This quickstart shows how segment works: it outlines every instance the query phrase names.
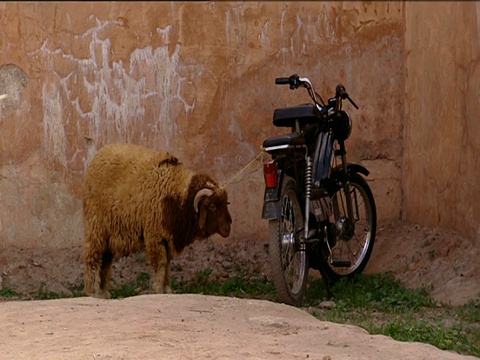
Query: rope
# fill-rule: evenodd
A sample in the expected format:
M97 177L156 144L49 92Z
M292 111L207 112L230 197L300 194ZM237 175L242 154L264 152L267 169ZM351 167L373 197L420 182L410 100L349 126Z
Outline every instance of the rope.
M230 183L238 176L242 173L253 163L259 158L265 154L265 153L266 152L262 151L254 157L251 161L235 174L227 181L223 183L222 187L225 187Z

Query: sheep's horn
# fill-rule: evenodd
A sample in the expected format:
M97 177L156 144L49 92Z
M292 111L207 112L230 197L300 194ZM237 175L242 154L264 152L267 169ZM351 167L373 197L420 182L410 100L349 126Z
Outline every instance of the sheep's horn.
M199 203L202 199L203 198L207 196L211 196L213 193L214 192L210 189L205 188L200 190L196 193L196 194L194 198L194 208L197 213L199 211L198 207Z

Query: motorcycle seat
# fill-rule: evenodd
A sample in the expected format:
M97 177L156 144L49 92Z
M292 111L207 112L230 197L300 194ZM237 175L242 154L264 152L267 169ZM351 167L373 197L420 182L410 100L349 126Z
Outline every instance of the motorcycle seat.
M303 135L299 133L292 133L290 134L282 135L269 138L263 141L263 148L267 148L284 145L299 146L305 145L305 139Z
M302 128L306 125L314 123L318 123L321 116L319 110L312 104L306 104L293 107L279 108L274 110L273 120L273 124L278 127L295 127L295 120L298 120L301 128Z

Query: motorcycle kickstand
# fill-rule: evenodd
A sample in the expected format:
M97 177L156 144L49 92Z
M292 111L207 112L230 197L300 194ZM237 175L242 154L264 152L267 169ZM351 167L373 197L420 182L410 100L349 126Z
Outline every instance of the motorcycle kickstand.
M327 293L327 297L330 299L334 298L334 296L331 287L332 287L334 283L327 274L325 269L324 266L325 265L322 261L319 267L319 271L323 280L324 280L325 288Z

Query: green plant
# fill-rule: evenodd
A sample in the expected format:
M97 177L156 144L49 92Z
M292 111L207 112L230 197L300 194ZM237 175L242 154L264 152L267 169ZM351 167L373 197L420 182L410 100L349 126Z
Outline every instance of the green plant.
M150 276L148 273L142 272L137 275L137 288L138 288L142 290L148 290L150 285Z
M114 299L120 299L129 297L137 295L136 287L135 285L137 284L123 284L119 287L110 289L111 298Z
M81 284L70 285L69 289L72 297L81 297L85 296L84 288L84 284L83 283L79 283Z
M125 284L123 284L119 287L114 287L110 289L111 298L115 299L119 299L133 296L137 295L141 292L149 289L150 277L151 276L147 273L142 272L137 275L136 282Z
M378 274L367 276L363 275L359 275L349 279L344 279L336 284L334 288L334 292L351 307L356 307L360 306L369 309L374 309L394 313L399 313L405 311L417 310L422 307L433 307L434 305L429 297L427 289L407 289L397 279L396 281L390 273Z
M23 295L9 288L2 288L4 289L0 289L0 297L20 297Z
M417 341L431 344L445 350L451 350L476 356L480 355L480 327L478 323L480 312L479 306L472 302L461 307L439 306L430 299L426 289L408 289L403 286L388 273L372 275L360 275L350 279L345 279L335 284L332 289L336 306L330 309L323 309L315 308L308 310L317 318L328 321L353 324L365 328L370 334L383 334L400 341ZM309 285L311 289L318 289L317 292L308 293L306 298L311 306L317 301L325 298L321 289L320 280L311 280Z
M146 263L147 261L146 256L144 252L142 252L137 254L137 261L140 263Z
M184 280L177 281L174 277L172 280L172 288L175 292L182 293L202 293L209 294L218 291L217 284L213 282L209 282L209 276L214 271L210 268L206 268L196 274L194 278L188 281L182 281Z
M45 282L42 282L38 290L35 298L39 300L43 300L58 299L68 297L67 295L62 292L59 293L55 292L49 291L47 286Z
M458 323L448 328L431 321L418 320L411 316L403 319L393 319L379 328L372 331L373 334L377 333L390 336L396 340L403 341L428 343L441 349L458 351L480 355L480 348L477 343L473 343L469 337L464 326Z
M194 278L188 281L172 279L172 287L175 292L180 293L198 293L208 295L230 296L239 297L249 297L273 300L276 299L275 289L273 284L268 281L266 277L255 276L247 276L244 272L235 274L227 279L221 281L217 279L213 280L209 278L214 270L208 268L197 273Z

